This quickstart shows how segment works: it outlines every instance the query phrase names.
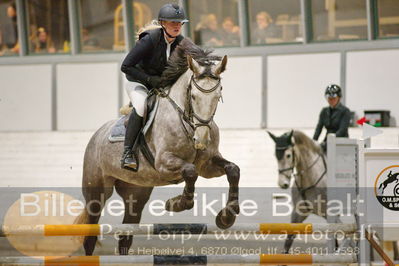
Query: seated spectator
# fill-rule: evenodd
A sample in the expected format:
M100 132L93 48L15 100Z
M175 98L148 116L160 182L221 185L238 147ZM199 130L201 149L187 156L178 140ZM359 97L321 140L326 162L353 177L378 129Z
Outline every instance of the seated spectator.
M216 15L214 14L209 14L203 16L200 23L198 24L194 33L194 39L195 43L208 46L222 46L223 44L222 40L220 38L220 33L218 29L218 25Z
M238 26L236 26L232 18L230 17L226 17L223 21L222 25L221 38L225 46L231 45L238 46L240 43L240 39L239 32L240 30Z
M273 24L273 21L271 17L267 12L263 11L257 14L256 19L256 23L257 23L255 28L252 32L251 38L252 40L252 44L264 44L268 42L268 39L278 38L282 37L280 31L277 26Z
M56 51L53 42L51 38L47 32L44 27L39 27L38 29L34 40L32 40L32 50L36 53L55 53Z
M82 39L83 49L88 50L98 50L100 47L99 41L97 38L90 36L88 29L84 28L82 30Z

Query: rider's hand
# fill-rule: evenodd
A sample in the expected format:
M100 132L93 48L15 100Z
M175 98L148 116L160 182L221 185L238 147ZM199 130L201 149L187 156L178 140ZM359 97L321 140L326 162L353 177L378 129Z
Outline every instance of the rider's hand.
M150 76L148 79L148 83L150 84L151 88L159 88L161 83L161 77L157 76Z

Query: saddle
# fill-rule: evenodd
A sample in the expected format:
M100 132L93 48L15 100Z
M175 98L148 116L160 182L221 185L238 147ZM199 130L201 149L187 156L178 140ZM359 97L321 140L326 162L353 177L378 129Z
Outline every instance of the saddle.
M134 145L133 150L136 157L137 163L137 169L139 169L139 158L138 154L140 150L144 156L149 163L154 167L155 160L145 140L145 136L152 124L155 118L158 109L159 99L155 94L147 97L147 111L143 118L143 122L142 129ZM120 108L120 112L121 116L114 124L111 129L111 132L108 138L111 143L120 142L124 141L125 137L126 129L129 118L133 107L131 103Z

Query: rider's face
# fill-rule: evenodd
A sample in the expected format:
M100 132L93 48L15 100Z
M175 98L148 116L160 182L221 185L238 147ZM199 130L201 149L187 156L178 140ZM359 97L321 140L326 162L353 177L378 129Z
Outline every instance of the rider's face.
M162 24L166 30L168 34L169 34L174 37L177 37L181 32L182 23L180 22L166 21L162 21Z
M327 100L330 106L331 107L333 108L334 107L339 103L340 99L340 97L327 97Z

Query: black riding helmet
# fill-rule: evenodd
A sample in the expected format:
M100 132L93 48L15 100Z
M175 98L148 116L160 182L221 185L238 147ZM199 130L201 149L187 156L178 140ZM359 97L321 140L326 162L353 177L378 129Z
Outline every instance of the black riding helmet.
M342 97L342 92L340 86L339 86L335 84L328 85L325 91L325 96L328 97Z
M176 4L169 4L171 3L163 5L159 11L158 18L159 21L168 21L179 22L184 23L189 21L190 20L186 19L185 13L183 8Z

